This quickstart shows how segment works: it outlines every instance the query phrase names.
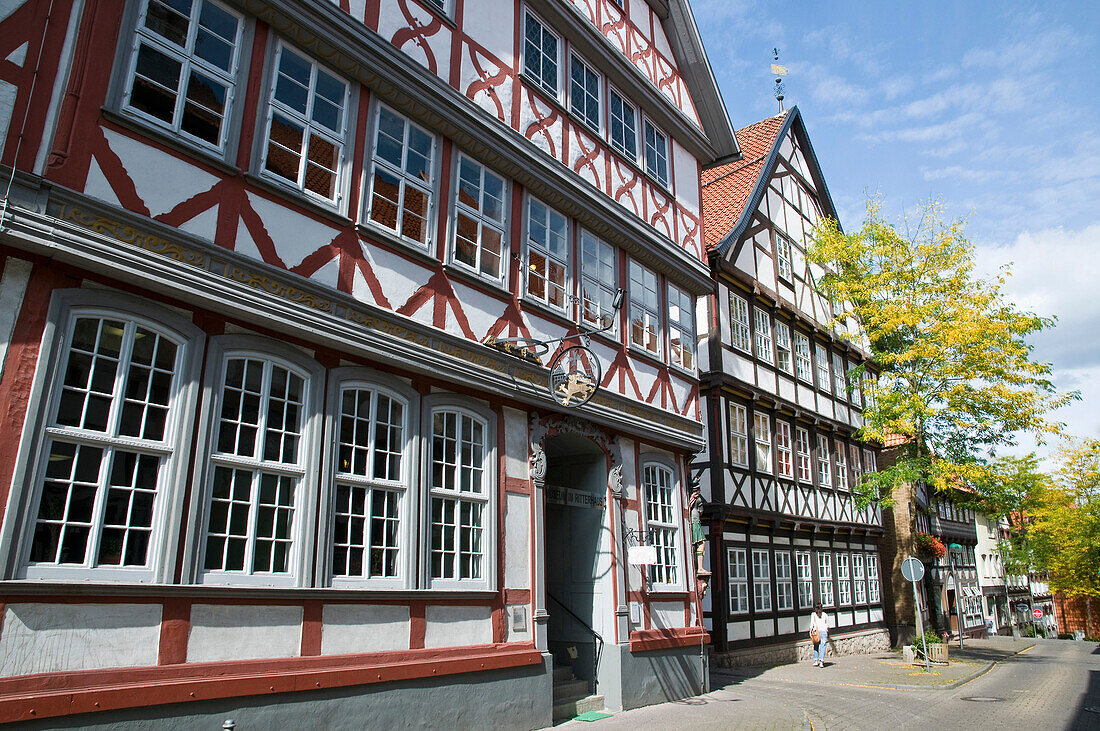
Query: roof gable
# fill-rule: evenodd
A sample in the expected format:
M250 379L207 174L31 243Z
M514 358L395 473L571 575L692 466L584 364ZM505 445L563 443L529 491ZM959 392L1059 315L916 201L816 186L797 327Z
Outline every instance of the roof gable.
M743 153L743 160L714 167L704 171L702 178L704 237L706 248L724 257L737 242L759 205L775 170L780 148L789 131L796 137L803 152L824 215L837 219L837 214L798 108L795 106L783 113L755 123L735 132Z

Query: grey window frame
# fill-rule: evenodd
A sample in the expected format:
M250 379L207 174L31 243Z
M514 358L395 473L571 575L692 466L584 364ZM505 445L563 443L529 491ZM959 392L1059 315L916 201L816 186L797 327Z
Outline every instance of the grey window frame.
M195 482L191 501L189 534L193 537L184 555L191 582L212 585L291 587L307 587L313 585L316 550L314 540L320 476L321 426L324 402L324 368L316 361L290 345L264 336L234 334L212 337L208 342L204 388L209 397L200 419L201 448L196 450L194 466ZM301 475L296 491L293 533L295 554L289 562L286 575L253 574L250 569L240 571L206 570L204 565L212 495L216 448L222 403L225 366L231 357L249 357L265 360L305 376L299 449L303 459L293 473ZM240 459L241 469L263 470L259 460L247 465ZM256 524L252 517L256 505L253 501L249 513L250 524ZM219 460L226 464L239 462L228 456ZM249 541L255 542L254 528L250 528Z
M534 13L525 4L523 11L520 39L522 44L521 63L522 75L529 80L541 91L549 95L556 100L560 100L561 92L562 65L561 60L564 43L561 35L553 30L551 26ZM555 49L553 62L555 67L552 88L543 76L541 65L541 56L545 55L541 43L539 47L540 59L540 67L537 73L532 72L528 58L528 39L527 32L528 24L532 21L540 26L542 36L551 36L554 40Z
M568 103L571 113L581 121L593 134L598 135L602 134L604 113L603 104L603 76L574 51L569 52L569 70ZM594 122L584 109L578 110L574 102L574 90L579 87L587 102L588 90L586 86L577 87L577 82L574 76L574 65L578 65L583 68L583 75L586 82L589 75L595 77L597 85L596 106L596 118Z
M421 418L420 395L412 387L394 376L364 367L346 366L329 370L324 416L326 434L332 435L324 451L319 506L318 562L318 584L347 589L414 589L418 580L417 562L420 555L414 540L419 528L420 474L420 430ZM401 492L399 500L398 577L362 577L336 576L333 570L337 483L343 480L372 490L379 489ZM349 389L370 390L399 401L404 407L404 428L403 473L397 481L363 476L350 482L338 468L343 392ZM378 428L372 413L372 429Z
M438 150L440 146L438 136L386 104L377 101L371 111L370 148L364 169L363 195L361 216L364 225L383 231L420 250L430 249L436 238L438 218L439 158ZM398 179L400 190L399 196L397 228L391 228L373 218L375 183L374 170L379 167ZM378 154L378 137L380 133L380 121L383 110L401 118L406 125L402 142L402 168L397 168L389 161L380 158ZM428 206L425 222L426 232L425 241L421 242L403 233L406 195L410 185L428 196ZM431 138L432 142L428 167L431 177L428 181L420 181L403 169L409 153L408 138L413 128Z
M182 488L189 468L205 334L185 318L147 299L117 292L76 288L56 290L51 297L42 336L38 362L27 403L23 434L13 472L7 510L0 534L0 576L6 579L28 579L27 564L37 516L47 454L48 432L62 387L70 324L81 313L138 319L178 340L177 361L179 368L174 384L172 426L176 443L163 466L160 485L165 487L158 516L154 516L148 568L43 566L42 570L30 572L48 578L151 583L168 583L173 580L184 509Z

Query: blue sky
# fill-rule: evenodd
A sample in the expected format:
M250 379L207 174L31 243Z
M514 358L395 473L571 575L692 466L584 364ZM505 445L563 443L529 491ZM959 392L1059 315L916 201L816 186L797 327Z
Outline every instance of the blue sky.
M886 214L894 220L922 201L941 199L950 217L967 219L980 271L990 274L1003 264L1013 264L1008 293L1020 308L1060 319L1056 328L1033 337L1036 359L1053 364L1058 387L1081 391L1084 400L1056 413L1076 436L1100 436L1100 189L1100 1L1030 4L990 2L792 2L785 0L692 0L691 5L735 128L778 113L770 70L772 47L780 48L780 62L791 70L786 82L786 105L798 104L845 229L859 229L867 194L884 195Z

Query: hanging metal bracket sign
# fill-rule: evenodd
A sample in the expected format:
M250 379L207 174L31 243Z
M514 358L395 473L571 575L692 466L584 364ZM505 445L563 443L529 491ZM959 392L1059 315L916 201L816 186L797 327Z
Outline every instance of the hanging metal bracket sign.
M506 352L520 351L524 357L537 358L551 351L552 347L576 340L580 343L565 348L555 355L550 364L548 386L549 394L559 405L572 408L586 404L599 389L602 378L602 364L589 346L591 335L608 331L613 328L625 297L625 290L618 288L613 301L611 315L599 315L599 321L604 324L599 329L590 329L580 323L579 333L545 340L521 337L493 339L490 344Z

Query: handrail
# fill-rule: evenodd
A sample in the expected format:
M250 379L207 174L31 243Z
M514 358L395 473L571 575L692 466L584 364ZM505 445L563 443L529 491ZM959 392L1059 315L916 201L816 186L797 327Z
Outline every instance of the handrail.
M551 593L547 591L547 596L593 636L594 640L593 671L593 677L590 682L590 692L595 693L598 685L598 669L602 654L602 650L605 643L602 637L591 627L559 599Z

